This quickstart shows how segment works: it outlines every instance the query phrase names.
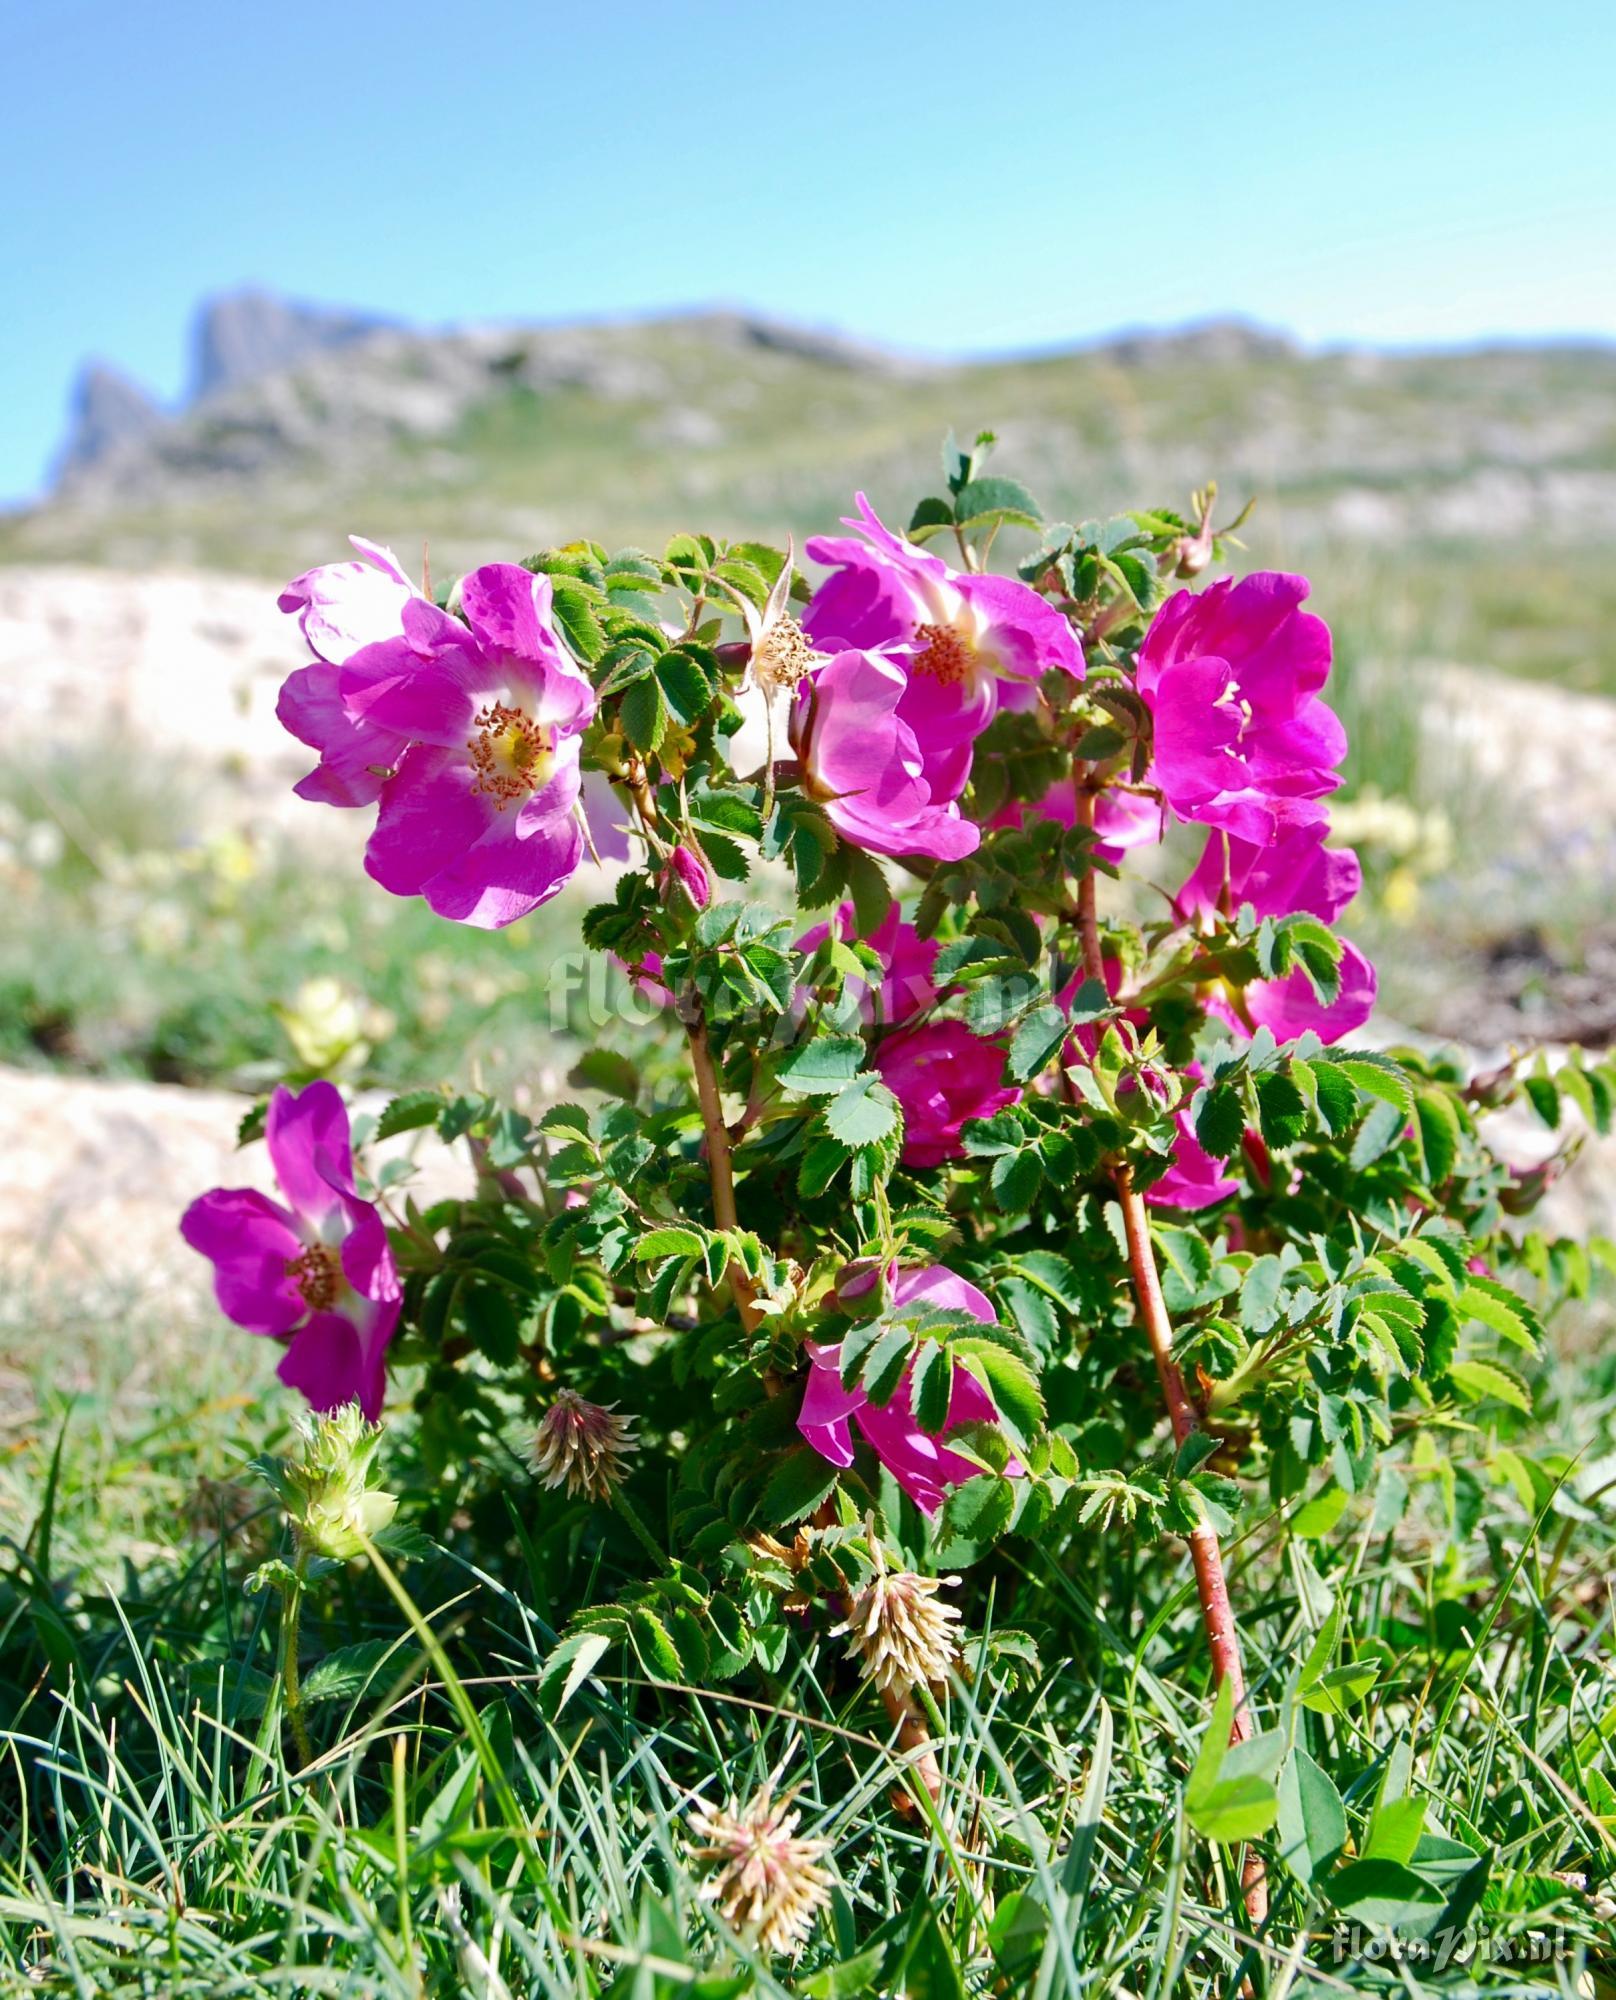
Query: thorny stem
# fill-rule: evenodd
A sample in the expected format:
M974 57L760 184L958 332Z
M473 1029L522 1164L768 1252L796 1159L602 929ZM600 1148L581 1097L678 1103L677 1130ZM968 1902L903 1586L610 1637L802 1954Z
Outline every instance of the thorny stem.
M685 1023L705 1137L715 1221L722 1232L738 1229L730 1138L723 1111L715 1063L712 1054L704 1011L696 1000ZM748 1279L736 1264L731 1264L731 1281L742 1323L749 1333L755 1331L761 1319Z
M280 1673L285 1709L301 1764L306 1767L313 1762L313 1751L304 1715L298 1664L299 1631L301 1604L305 1586L306 1553L300 1550L296 1562L294 1583L284 1591L282 1604Z
M910 1693L891 1688L882 1688L882 1700L890 1719L898 1725L898 1742L901 1750L919 1752L912 1768L934 1804L940 1803L942 1788L941 1771L926 1722Z
M682 1009L705 1137L715 1221L720 1230L732 1231L738 1228L730 1138L723 1110L717 1074L708 1035L706 1019L699 998L692 992L689 1006ZM627 782L648 844L659 852L663 845L654 829L658 810L642 767L637 767ZM742 1324L749 1333L755 1331L761 1319L750 1284L744 1273L732 1262L731 1283Z
M1137 1311L1153 1355L1176 1446L1182 1447L1200 1425L1173 1353L1172 1329L1164 1299L1144 1202L1134 1185L1128 1165L1119 1162L1115 1170L1115 1186L1122 1213ZM1252 1719L1246 1697L1238 1633L1231 1606L1221 1550L1214 1530L1204 1520L1189 1534L1190 1549L1215 1687L1228 1683L1234 1696L1231 1743L1241 1743L1252 1735ZM1079 922L1085 977L1103 980L1104 968L1096 912L1094 871L1089 869L1078 884ZM1247 1847L1242 1876L1246 1910L1252 1925L1260 1926L1269 1914L1265 1866L1255 1848ZM1094 793L1088 769L1080 765L1074 774L1077 824L1093 828Z

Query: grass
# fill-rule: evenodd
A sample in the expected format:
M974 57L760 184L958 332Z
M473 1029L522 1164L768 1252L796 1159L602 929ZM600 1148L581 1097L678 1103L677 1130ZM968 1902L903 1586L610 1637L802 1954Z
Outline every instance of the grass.
M1480 1441L1454 1435L1446 1472L1406 1459L1326 1533L1305 1515L1251 1526L1234 1558L1260 1724L1298 1737L1341 1794L1360 1851L1375 1803L1404 1792L1425 1802L1425 1829L1484 1856L1459 1927L1492 1956L1443 1972L1338 1948L1327 1874L1310 1887L1268 1842L1274 1913L1259 1939L1245 1921L1231 1855L1192 1830L1185 1791L1210 1712L1184 1551L1090 1530L1061 1545L1013 1543L960 1592L970 1629L1030 1633L1040 1664L955 1686L942 1717L943 1812L932 1814L821 1608L807 1610L782 1657L698 1693L614 1653L559 1716L536 1686L556 1629L580 1601L609 1601L636 1558L618 1520L536 1488L501 1436L445 1478L426 1477L407 1416L389 1430L386 1477L431 1545L401 1571L410 1617L361 1560L318 1587L301 1635L316 1760L300 1770L273 1693L276 1609L243 1585L282 1532L237 1442L283 1446L290 1414L249 1341L135 1299L114 1319L44 1295L9 1299L0 1332L13 1371L0 1504L0 1992L188 1996L235 1994L1188 1994L1612 1990L1611 1927L1592 1899L1616 1878L1616 1713L1609 1564L1616 1471L1616 1375L1604 1313L1561 1321L1521 1452L1572 1455L1573 1472L1538 1515L1488 1470ZM806 1832L829 1842L835 1893L799 1964L758 1959L703 1902L686 1823L693 1803L743 1796L772 1777L794 1789ZM1334 1715L1296 1705L1297 1680L1331 1602L1340 1610L1343 1658L1375 1670ZM665 1532L666 1472L646 1453L633 1493L654 1534ZM1523 1975L1527 1949L1558 1955Z

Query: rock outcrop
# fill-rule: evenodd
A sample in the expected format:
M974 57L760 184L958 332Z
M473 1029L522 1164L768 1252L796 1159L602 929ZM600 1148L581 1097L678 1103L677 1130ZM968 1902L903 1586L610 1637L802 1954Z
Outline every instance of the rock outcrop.
M290 301L260 290L245 289L206 301L198 314L194 338L194 394L197 401L299 364L313 355L346 347L375 333L390 323L381 316Z
M57 478L69 480L120 447L144 439L165 422L165 412L143 387L119 370L103 362L90 361L83 366L73 388L68 434L57 463Z

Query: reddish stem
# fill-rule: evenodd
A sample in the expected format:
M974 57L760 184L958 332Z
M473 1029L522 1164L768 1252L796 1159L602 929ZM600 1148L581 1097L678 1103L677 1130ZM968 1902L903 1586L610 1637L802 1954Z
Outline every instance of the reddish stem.
M1172 1352L1172 1330L1162 1291L1145 1205L1124 1162L1117 1165L1115 1184L1125 1228L1131 1276L1139 1318L1151 1348L1176 1445L1181 1447L1199 1428L1199 1420ZM1231 1606L1221 1550L1215 1532L1204 1520L1190 1533L1189 1542L1215 1688L1227 1682L1233 1691L1232 1745L1249 1739L1253 1726L1246 1695L1237 1627ZM1104 968L1097 923L1094 870L1088 870L1078 884L1079 925L1085 977L1103 980ZM1254 1927L1265 1922L1269 1905L1264 1863L1255 1848L1247 1847L1242 1874L1245 1908ZM1089 767L1078 765L1073 773L1077 824L1093 829L1095 801Z
M899 1724L898 1744L903 1751L921 1751L912 1767L934 1804L940 1803L942 1788L941 1772L926 1723L910 1695L891 1688L882 1688L881 1693L883 1703L891 1720ZM900 1791L894 1795L904 1802L910 1812L914 1812L914 1803Z

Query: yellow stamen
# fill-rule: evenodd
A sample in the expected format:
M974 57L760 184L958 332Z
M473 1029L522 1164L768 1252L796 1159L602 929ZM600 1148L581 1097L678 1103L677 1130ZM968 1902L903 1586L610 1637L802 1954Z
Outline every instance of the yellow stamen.
M500 702L486 706L475 717L478 734L467 741L474 773L472 792L490 797L501 811L511 802L527 797L549 779L553 764L555 741L553 732L532 720L523 710Z
M956 685L971 676L976 664L976 649L953 628L926 623L918 625L915 637L919 649L912 660L912 670L931 676L944 685Z
M311 1311L326 1311L334 1304L343 1284L340 1256L336 1248L323 1244L313 1244L285 1263L285 1273L293 1282Z

